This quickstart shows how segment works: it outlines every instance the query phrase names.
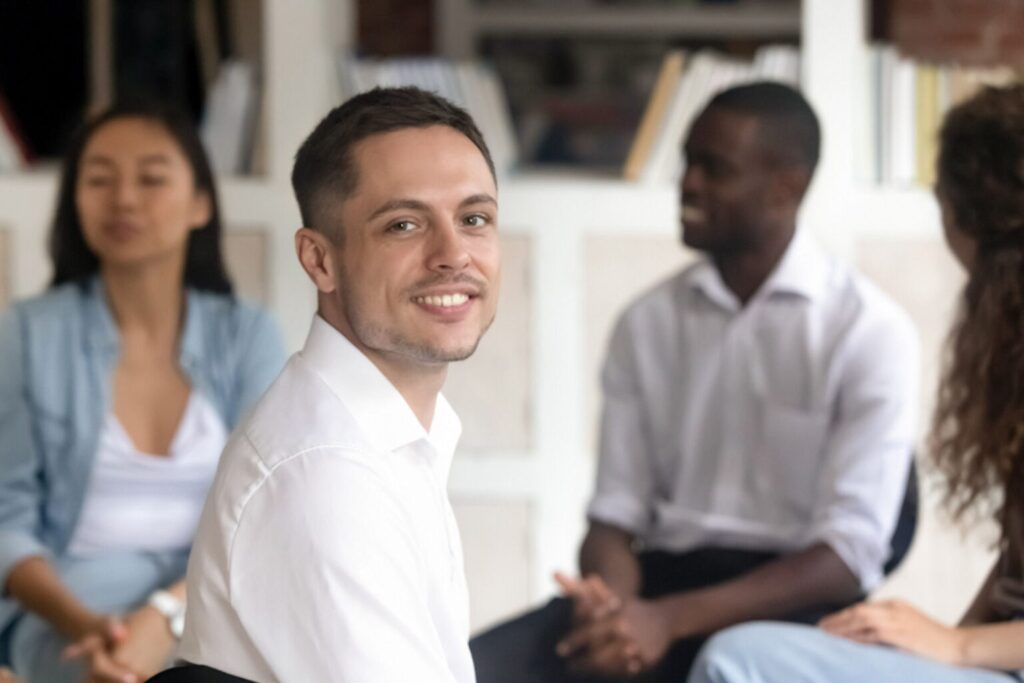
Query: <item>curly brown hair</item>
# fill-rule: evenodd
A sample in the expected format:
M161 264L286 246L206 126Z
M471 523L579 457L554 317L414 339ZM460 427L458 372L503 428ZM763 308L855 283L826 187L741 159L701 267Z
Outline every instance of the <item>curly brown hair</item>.
M1001 88L988 88L949 112L941 129L938 168L938 191L943 200L947 223L973 240L975 253L957 315L947 343L946 359L930 444L934 460L946 479L945 502L955 518L961 520L970 509L995 516L1006 540L1007 530L1024 518L1024 84Z

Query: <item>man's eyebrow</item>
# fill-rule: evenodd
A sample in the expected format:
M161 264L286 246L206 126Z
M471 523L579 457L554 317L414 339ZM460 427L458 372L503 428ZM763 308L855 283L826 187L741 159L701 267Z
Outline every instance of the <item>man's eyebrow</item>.
M419 200L399 198L390 200L380 206L370 215L369 220L372 220L383 214L393 211L400 210L415 210L422 211L429 210L429 205ZM497 206L497 202L491 195L484 193L479 193L465 198L458 207L462 208L472 205L487 203Z
M488 194L484 193L479 193L466 198L460 204L460 208L471 205L487 203L497 206L497 202L495 198Z
M418 200L410 199L393 199L386 202L379 207L369 216L370 221L381 215L392 211L405 209L414 210L424 210L428 208L426 204Z

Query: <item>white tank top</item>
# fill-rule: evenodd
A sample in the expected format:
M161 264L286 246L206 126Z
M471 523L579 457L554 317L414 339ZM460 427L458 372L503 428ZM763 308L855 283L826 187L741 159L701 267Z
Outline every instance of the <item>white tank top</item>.
M68 548L68 555L84 557L116 551L172 551L187 549L191 544L208 488L212 481L220 454L226 442L227 432L217 412L201 394L193 390L166 457L140 453L113 413L108 414L101 431L97 455L77 526Z

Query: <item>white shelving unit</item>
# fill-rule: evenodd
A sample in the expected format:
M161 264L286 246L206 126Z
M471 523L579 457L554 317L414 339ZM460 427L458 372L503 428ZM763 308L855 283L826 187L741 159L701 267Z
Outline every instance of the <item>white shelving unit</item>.
M587 359L605 342L587 323L595 294L588 290L588 244L607 237L672 242L678 233L676 188L652 187L582 174L527 172L500 181L501 227L508 235L529 241L530 325L526 337L512 341L529 347L529 445L515 452L461 452L452 470L451 489L455 502L517 506L526 511L524 529L478 527L465 537L474 604L487 606L473 613L476 626L535 602L553 591L552 570L573 569L594 472L593 368ZM822 163L802 220L828 246L852 261L861 237L908 236L939 240L938 212L927 190L868 187L857 182L854 171L856 118L865 89L864 0L803 0L801 7L764 5L732 15L732 8L634 11L605 10L578 16L566 8L543 13L527 6L514 12L483 8L451 18L452 8L466 8L466 0L439 0L441 43L450 56L470 55L477 32L571 33L621 28L625 32L748 35L800 33L803 53L803 87L821 117L825 141ZM295 261L291 237L299 222L288 178L296 146L325 112L340 99L333 59L339 49L352 46L354 33L353 4L348 0L264 0L264 101L268 159L266 177L222 179L223 208L229 225L264 226L271 235L269 301L293 349L301 345L315 305L313 291ZM50 274L43 244L55 187L54 171L0 176L0 225L13 235L12 291L18 297L39 291ZM474 559L485 553L498 553L485 572L473 573ZM650 264L636 263L634 288L645 286ZM509 535L524 534L523 553ZM939 598L935 612L954 611Z

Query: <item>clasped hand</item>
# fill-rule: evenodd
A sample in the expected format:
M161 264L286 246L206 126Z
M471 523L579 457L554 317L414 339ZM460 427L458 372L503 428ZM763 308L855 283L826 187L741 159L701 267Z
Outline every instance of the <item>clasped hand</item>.
M591 575L578 579L556 572L555 578L565 594L573 603L573 625L571 631L556 646L557 653L568 660L572 671L607 676L632 676L653 667L664 655L672 641L670 623L660 603L632 597L622 598L615 594L599 576Z
M90 683L140 683L158 672L169 657L174 646L174 639L167 627L165 618L152 608L144 607L123 618L111 616L100 617L79 639L64 650L63 657L67 659L82 659L85 670L85 682Z

